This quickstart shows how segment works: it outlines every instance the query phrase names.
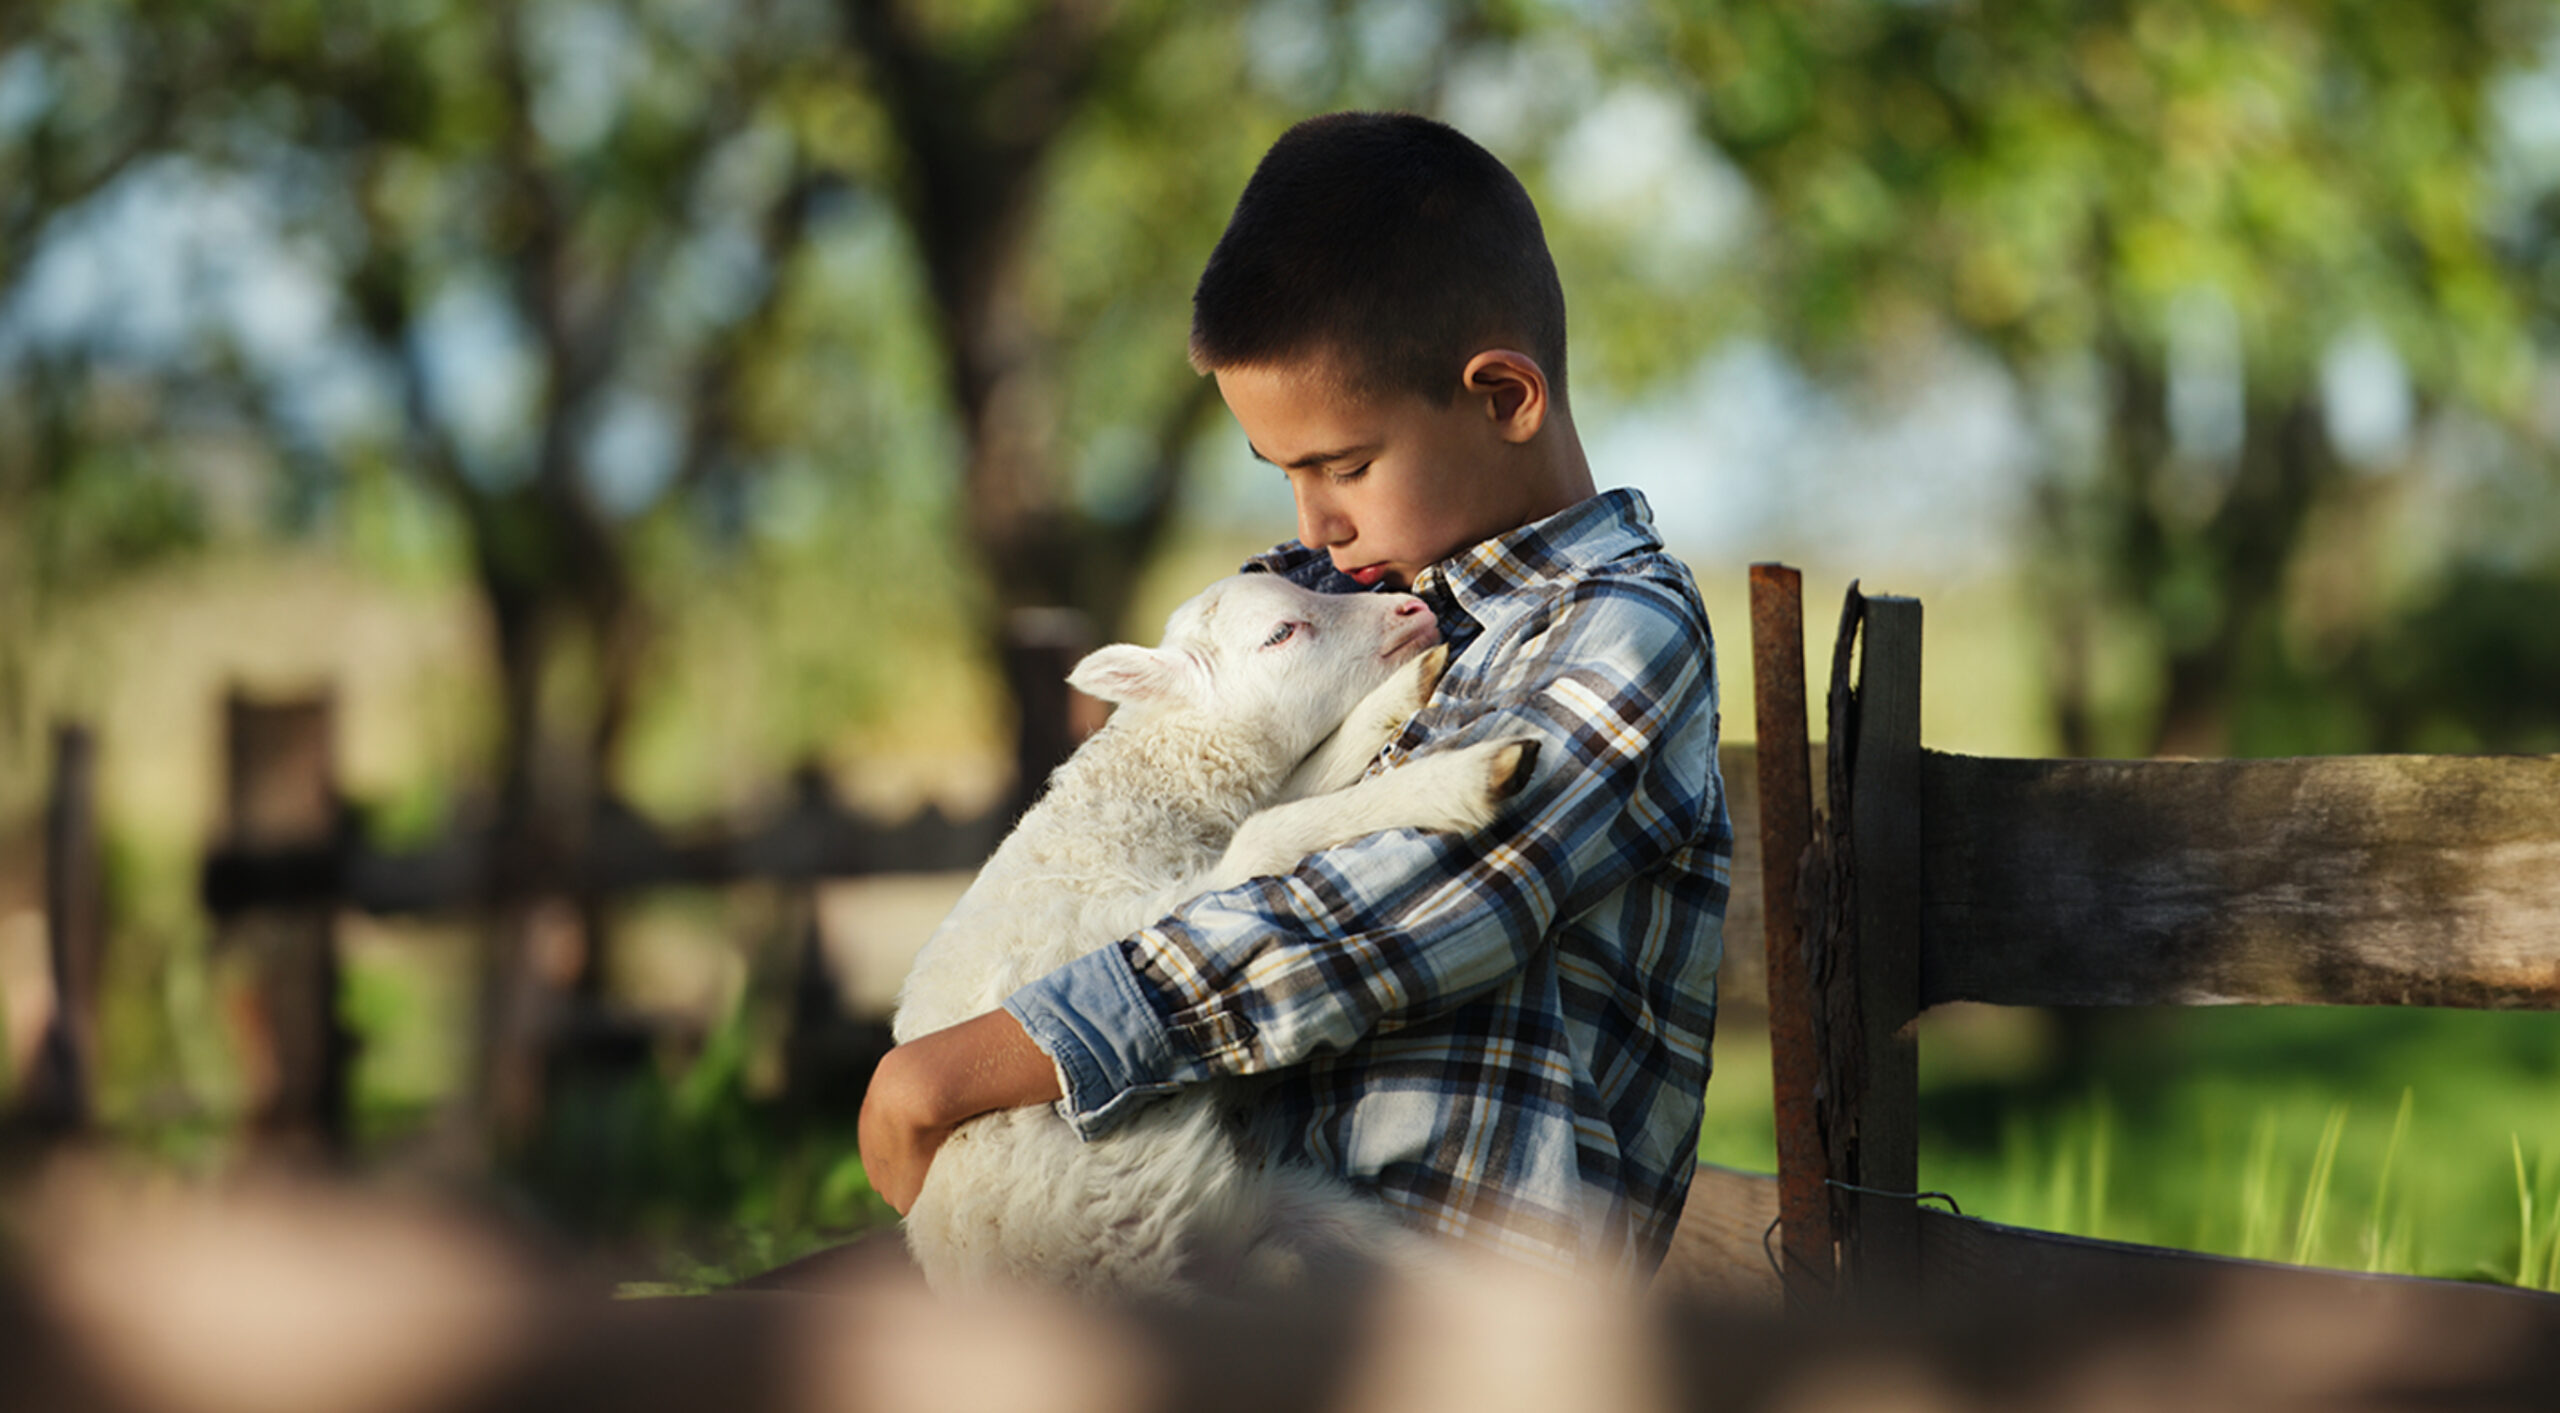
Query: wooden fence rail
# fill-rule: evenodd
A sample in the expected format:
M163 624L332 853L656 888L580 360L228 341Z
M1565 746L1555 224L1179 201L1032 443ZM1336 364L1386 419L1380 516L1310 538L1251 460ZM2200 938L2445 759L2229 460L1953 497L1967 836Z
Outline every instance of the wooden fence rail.
M2128 761L2000 760L1921 752L1920 807L1932 824L1927 845L1928 900L1918 916L1921 1004L1963 999L2010 1005L2318 1004L2560 1009L2560 757L2373 756L2276 760Z
M582 853L562 877L513 881L494 865L497 834L485 825L466 825L421 848L387 849L351 829L325 841L286 847L226 845L208 855L201 876L201 901L217 916L262 907L326 904L384 916L465 910L503 896L501 884L537 893L623 893L668 886L711 886L758 879L799 880L971 869L982 863L1006 823L997 813L954 821L932 805L904 823L886 824L845 810L810 772L802 773L789 806L766 821L663 828L615 801L599 802Z
M343 1143L346 1128L344 1072L355 1043L337 1023L338 958L332 918L343 910L378 916L462 916L543 898L608 899L658 888L764 882L805 891L826 880L975 869L993 849L1020 803L956 820L932 805L905 821L887 822L849 810L815 768L795 772L774 808L758 816L662 826L612 798L598 800L569 865L546 877L500 866L500 834L486 821L465 819L422 846L380 844L336 785L334 712L324 694L287 702L225 701L225 828L203 858L197 887L224 949L245 958L253 980L239 1018L262 1131L331 1149ZM90 793L94 751L85 732L65 731L57 760L52 856L71 904L56 908L55 972L66 979L57 1074L22 1092L74 1127L87 1116L86 1026L94 1014L94 974L104 935ZM1721 763L1737 839L1721 995L1728 1017L1753 1023L1764 995L1757 753L1746 745L1725 747ZM802 1036L836 1011L812 905L785 910L802 919L794 1043L801 1053L848 1053L848 1039ZM1043 752L1063 753L1094 723L1089 707L1070 698L1048 703L1068 716L1043 734Z
M1768 930L1773 978L1785 953L1802 948L1804 975L1772 990L1773 1022L1809 1024L1819 1062L1812 1076L1779 1068L1779 1111L1810 1103L1823 1142L1781 1148L1784 1210L1821 1201L1838 1251L1837 1292L1866 1300L1948 1302L2088 1294L2091 1290L2306 1290L2451 1320L2510 1319L2560 1339L2560 1295L2406 1277L2355 1276L1998 1226L1920 1207L1916 1190L1916 1017L1951 999L2012 1005L2329 1004L2560 1008L2560 757L2356 757L2263 761L1991 761L1927 751L1919 742L1922 618L1917 600L1864 595L1851 585L1834 649L1829 703L1829 812L1807 857L1802 936ZM1831 1300L1835 1275L1789 1239L1789 1300ZM1728 1203L1757 1212L1773 1204L1748 1181L1718 1184ZM1795 582L1771 577L1764 592L1793 594Z

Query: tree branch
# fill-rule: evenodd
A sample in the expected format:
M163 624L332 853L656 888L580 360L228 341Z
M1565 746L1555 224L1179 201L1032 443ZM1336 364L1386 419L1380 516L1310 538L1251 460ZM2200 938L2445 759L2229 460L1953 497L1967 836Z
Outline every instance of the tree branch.
M737 389L748 357L770 334L780 310L791 260L805 242L811 210L827 179L801 163L759 225L759 247L768 278L754 305L725 329L699 357L685 449L672 486L678 496L698 489L735 448L738 438Z

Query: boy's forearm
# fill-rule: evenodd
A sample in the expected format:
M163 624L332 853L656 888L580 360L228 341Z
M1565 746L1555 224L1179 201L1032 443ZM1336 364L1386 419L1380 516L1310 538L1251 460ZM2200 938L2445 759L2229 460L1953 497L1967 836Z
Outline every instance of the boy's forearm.
M866 1173L875 1189L902 1215L913 1205L934 1155L951 1132L967 1120L992 1111L1053 1101L1062 1096L1055 1066L1012 1016L1000 1009L900 1045L884 1057L863 1100L858 1136Z

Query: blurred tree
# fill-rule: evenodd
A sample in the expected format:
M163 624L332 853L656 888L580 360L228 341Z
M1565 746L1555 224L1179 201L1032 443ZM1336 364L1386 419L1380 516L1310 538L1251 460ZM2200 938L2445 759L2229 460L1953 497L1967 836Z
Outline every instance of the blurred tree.
M24 284L40 228L142 161L195 178L190 196L248 191L267 207L301 279L321 286L334 354L375 372L394 411L387 425L319 425L293 411L309 366L247 356L255 328L223 328L211 360L192 347L162 350L146 379L226 382L286 479L345 479L380 461L415 472L458 521L492 629L503 693L497 779L491 1022L500 1033L522 1032L526 897L570 877L641 683L654 606L634 559L646 524L734 497L769 436L748 404L817 201L831 177L816 152L828 114L811 95L846 81L824 19L777 8L273 4L180 7L69 0L22 13L6 60L37 113L17 142L30 178L3 207L0 288ZM36 407L36 548L58 557L83 499L58 413L75 398L59 354L16 359L12 390ZM585 990L601 983L604 918L587 900ZM500 1106L529 1105L527 1065L500 1062Z
M737 496L772 435L749 406L828 175L808 107L843 71L821 28L785 6L351 5L313 2L240 7L238 64L186 129L188 151L211 165L300 176L309 201L294 222L322 250L358 354L387 372L400 410L385 456L423 477L460 522L493 631L501 688L490 965L484 993L486 1096L503 1128L520 1131L538 1104L542 1003L530 978L537 895L572 879L641 688L658 607L635 559L647 523ZM577 988L600 996L610 961L603 902L581 898Z
M2063 749L2215 754L2231 748L2231 712L2254 666L2279 659L2282 600L2315 516L2351 478L2323 417L2323 364L2347 338L2379 336L2422 410L2452 404L2523 431L2533 390L2529 316L2514 250L2504 248L2482 98L2491 75L2551 32L2547 5L2330 0L2026 5L1987 16L1974 5L1726 0L1672 11L1668 51L1703 83L1702 124L1765 201L1768 237L1753 286L1770 333L1832 365L1949 331L1993 351L2046 406L2094 413L2095 444L2059 456L2036 491L2052 697ZM2130 621L2157 667L2158 705L2127 734L2103 732L2092 664L2105 630Z
M861 51L895 151L889 171L930 292L946 387L964 436L965 530L992 590L988 636L999 644L1044 608L1074 608L1105 633L1121 629L1138 582L1173 521L1192 444L1219 406L1214 383L1182 369L1190 275L1211 245L1249 165L1283 122L1354 99L1384 106L1429 107L1452 55L1506 28L1470 11L1437 18L1413 49L1379 65L1361 62L1354 7L1265 6L1257 16L1146 0L1075 0L958 7L917 0L841 0L847 31ZM1322 56L1304 86L1274 98L1254 92L1245 29L1276 18ZM1091 468L1079 475L1071 445L1099 408L1122 449L1113 489L1097 497ZM1056 659L1004 651L1000 656L1017 703L1055 682ZM1143 357L1106 362L1099 334L1136 332ZM1024 800L1055 760L1024 756ZM1139 231L1110 231L1136 215Z
M843 24L862 54L894 151L889 174L928 288L945 389L963 436L963 527L990 589L986 629L1017 710L1017 802L1026 803L1069 744L1058 721L1033 719L1029 704L1053 697L1062 663L1087 646L1072 629L1058 642L1051 609L1075 610L1106 632L1118 628L1142 571L1169 527L1191 443L1216 399L1207 379L1188 379L1133 431L1137 464L1105 514L1078 496L1067 449L1071 392L1063 367L1074 354L1055 303L1040 207L1054 187L1054 156L1103 95L1131 95L1146 54L1174 25L1176 12L1161 5L1089 0L962 10L888 0L843 0ZM1178 345L1167 340L1158 355L1167 364Z
M130 452L137 432L134 399L96 396L84 348L18 346L0 356L0 777L37 790L46 771L37 755L43 738L28 655L55 600L126 566L193 541L196 519L171 480L150 474ZM37 6L0 8L0 236L0 302L20 290L49 229L167 142L177 120L176 96L204 78L209 57L201 32L172 7L141 2L129 38L57 32ZM33 795L0 790L0 808L25 807Z
M254 290L179 349L135 360L137 380L220 390L265 453L282 530L315 523L343 488L387 471L411 478L445 507L487 613L502 692L496 763L497 896L489 1023L517 1031L535 885L566 877L611 786L676 582L658 545L738 540L777 466L857 478L901 474L836 404L898 397L910 348L876 327L916 324L949 404L962 538L985 572L981 643L992 661L1017 610L1066 606L1114 629L1173 514L1183 468L1215 395L1181 363L1189 279L1256 152L1311 99L1412 99L1437 71L1404 53L1382 85L1355 61L1347 8L1273 6L1329 60L1283 95L1258 91L1235 15L1151 0L945 5L876 0L418 2L266 0L164 7L155 0L52 0L12 10L0 38L0 111L34 93L35 121L0 119L29 182L0 195L0 309L28 296L28 252L141 166L180 191L161 211L212 195L237 202L288 277L277 288L323 308L295 323ZM7 396L44 393L47 365L23 350L0 361ZM581 986L601 984L607 918L588 902ZM501 1108L529 1105L522 1072L491 1077ZM64 483L19 477L34 502L69 504ZM871 298L847 299L846 260L893 273L851 281ZM933 532L928 521L869 527L883 537ZM115 238L105 217L64 243ZM1426 55L1454 41L1447 25L1423 37ZM312 347L276 352L278 326Z

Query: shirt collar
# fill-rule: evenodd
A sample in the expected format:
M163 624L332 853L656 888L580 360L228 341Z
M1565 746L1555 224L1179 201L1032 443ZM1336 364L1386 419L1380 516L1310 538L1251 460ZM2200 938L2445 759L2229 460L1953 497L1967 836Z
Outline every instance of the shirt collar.
M1661 549L1662 542L1654 529L1648 502L1635 488L1617 488L1595 495L1550 516L1488 539L1423 570L1417 577L1413 592L1430 600L1444 593L1462 610L1535 582L1581 572L1627 555Z
M1629 487L1607 490L1545 518L1498 535L1422 570L1411 591L1427 599L1447 598L1461 608L1518 589L1535 580L1584 570L1628 555L1661 549L1648 503L1640 491ZM1363 592L1364 586L1332 569L1327 553L1292 540L1247 560L1244 570L1279 573L1305 586L1327 592Z

